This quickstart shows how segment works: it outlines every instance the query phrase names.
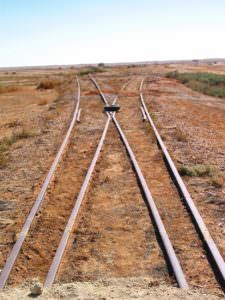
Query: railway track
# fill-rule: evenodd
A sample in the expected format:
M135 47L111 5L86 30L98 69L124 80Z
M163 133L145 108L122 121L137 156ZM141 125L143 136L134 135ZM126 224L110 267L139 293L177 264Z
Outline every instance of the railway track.
M45 281L44 286L49 288L57 277L63 281L74 280L95 279L102 275L129 276L129 272L137 272L139 266L141 275L152 269L149 250L146 257L146 249L140 249L145 244L155 249L155 263L166 273L167 268L161 251L156 240L149 242L149 236L143 236L143 229L149 230L149 217L140 190L143 194L148 207L165 255L174 274L179 287L187 289L189 282L193 286L198 286L214 288L217 284L210 267L207 263L204 250L200 250L201 245L186 209L181 205L180 197L171 180L164 164L161 150L166 158L170 158L150 116L142 94L143 80L140 87L140 95L135 82L135 92L129 96L137 100L137 108L133 109L134 102L124 96L121 102L123 111L117 118L114 113L106 113L106 118L102 113L102 108L97 96L91 96L92 100L83 103L81 110L85 112L84 120L77 129L76 141L70 138L78 115L80 120L80 86L77 78L78 90L77 103L72 122L62 145L32 210L28 218L11 253L1 274L0 281L0 288L3 288L7 280L12 284L19 283L27 278L37 277L35 270L39 269L38 277ZM115 176L113 196L109 191L112 187L108 182L111 178L116 161L104 170L106 174L102 184L100 173L102 169L101 164L109 163L106 151L98 162L100 154L106 147L112 160L113 156L111 149L119 149L121 157L128 155L132 164L124 163L125 167L121 175L121 194L115 194L117 179ZM124 212L121 221L121 227L127 228L125 242L122 249L126 255L121 257L121 248L118 252L116 239L121 240L120 236L113 236L114 229L121 234L121 230L115 223L115 219L109 217L109 205L111 210L114 202L121 207L120 201L125 197L128 203L122 203ZM99 248L116 253L114 258L106 256L103 260L100 254L93 248L92 243L97 244ZM127 198L123 190L124 186L132 190L139 205ZM223 278L224 263L218 252L215 257L220 274ZM151 125L153 132L141 120L138 110L141 99L142 112ZM57 174L53 175L67 143L73 151L67 152L63 160L57 169ZM92 79L105 105L110 104L94 78ZM180 221L185 228L189 246L182 236L181 227L176 233ZM193 253L195 258L205 260L199 264L193 265L190 258ZM175 172L177 182L183 192L185 188ZM134 81L130 80L122 86L121 92ZM133 236L139 237L140 241L135 240L135 246L130 241ZM123 266L127 253L131 263ZM143 256L146 266L141 262L137 262L138 258ZM102 235L98 235L99 228L105 227ZM133 224L133 220L140 218L140 224ZM154 134L160 146L160 151L156 146ZM170 160L170 166L174 172L174 163ZM105 185L110 196L104 194ZM134 210L129 212L128 202ZM132 247L138 246L135 255ZM163 275L166 281L170 281L167 275ZM108 133L112 139L105 140ZM204 240L209 241L208 232ZM113 261L116 267L109 267ZM117 168L124 164L119 161ZM156 234L153 229L151 239ZM203 275L199 277L199 267ZM96 219L99 214L103 220ZM99 274L96 274L96 268L99 268ZM202 284L206 277L208 282ZM191 265L195 271L191 273ZM205 226L203 232L203 236L206 232ZM166 197L171 200L165 202ZM195 251L191 251L194 244ZM51 247L47 247L50 241ZM122 264L116 263L116 259ZM99 198L102 192L103 196Z
M124 113L119 114L119 119L125 131L139 161L160 211L165 222L167 230L180 260L188 280L192 286L199 286L209 288L218 287L215 276L220 283L221 287L224 288L224 263L223 259L211 237L188 192L169 155L152 119L149 114L143 97L142 90L143 80L140 86L140 97L133 97L134 102L129 98L120 99L120 103L123 103ZM181 199L179 194L175 190L175 186L170 182L170 177L164 163L164 159L169 166L173 181L175 176L176 185L184 198L188 209L184 208L182 202L178 203ZM141 116L139 109L140 100L145 115L150 123L152 130L150 133L147 124L137 119L137 115ZM190 219L194 218L195 227L200 218L200 224L197 224L199 231L202 231L203 240L201 243L194 227ZM206 252L204 249L207 242L211 244ZM211 258L216 262L217 268L215 269ZM160 148L158 149L155 142L155 136ZM189 209L191 212L191 218L188 214ZM135 100L138 105L134 108ZM193 256L196 261L193 265ZM132 122L127 121L132 118ZM166 201L164 199L171 199Z
M22 282L27 278L38 277L43 280L47 273L48 267L56 249L61 234L73 205L74 197L78 193L89 164L89 159L93 154L95 150L98 138L101 134L101 129L104 122L100 103L98 111L98 103L93 95L84 96L84 102L80 104L80 92L79 81L77 80L78 89L76 106L72 120L66 136L49 172L38 196L11 252L1 273L0 282L0 287L3 288L7 280L11 284L18 284ZM80 105L81 105L85 112L82 123L74 129L75 124ZM70 151L65 151L66 147L70 149ZM92 111L96 108L96 112Z
M208 230L202 218L185 185L182 179L177 170L175 165L164 144L147 109L144 99L142 91L144 80L142 80L140 87L140 93L141 103L148 121L155 135L160 148L165 158L174 180L190 213L199 232L204 244L206 245L208 253L215 264L220 277L221 283L223 288L225 285L225 263L220 252Z

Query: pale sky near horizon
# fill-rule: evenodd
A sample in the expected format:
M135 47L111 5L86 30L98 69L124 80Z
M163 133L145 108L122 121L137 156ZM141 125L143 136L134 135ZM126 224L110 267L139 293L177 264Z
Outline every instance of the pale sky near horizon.
M37 0L0 0L0 67L39 65L93 63L106 62L123 62L180 59L209 58L225 58L225 0L191 0L187 1L169 0L148 1L144 0L104 0Z

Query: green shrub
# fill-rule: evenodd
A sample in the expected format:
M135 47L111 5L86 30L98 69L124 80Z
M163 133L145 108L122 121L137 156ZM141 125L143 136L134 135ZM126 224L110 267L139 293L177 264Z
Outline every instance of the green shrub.
M183 84L196 91L206 94L210 96L221 98L225 98L225 75L220 75L212 73L180 73L176 71L165 74L167 78L172 78L177 80Z
M104 70L98 67L93 66L89 66L89 67L83 70L79 71L78 75L81 76L82 76L95 73L99 73L104 72Z

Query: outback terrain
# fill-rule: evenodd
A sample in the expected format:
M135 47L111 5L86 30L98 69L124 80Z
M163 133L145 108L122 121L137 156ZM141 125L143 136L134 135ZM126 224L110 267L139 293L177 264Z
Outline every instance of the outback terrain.
M212 299L224 299L224 283L211 258L186 205L172 177L152 129L140 108L140 87L143 79L142 93L150 115L221 255L225 260L225 62L192 62L187 63L128 65L107 66L102 63L97 66L67 67L32 69L0 70L0 276L10 254L20 235L23 226L66 134L75 110L79 88L76 75L80 85L80 119L76 122L39 208L24 241L7 280L6 287L0 291L0 299L28 299L33 296L29 289L36 282L41 286L44 282L99 142L107 119L99 92L91 80L91 75L95 78L110 105L116 96L120 109L116 117L133 151L153 198L188 283L190 289L179 289L152 214L123 142L111 119L107 133L89 184L70 235L53 287L44 289L38 299Z

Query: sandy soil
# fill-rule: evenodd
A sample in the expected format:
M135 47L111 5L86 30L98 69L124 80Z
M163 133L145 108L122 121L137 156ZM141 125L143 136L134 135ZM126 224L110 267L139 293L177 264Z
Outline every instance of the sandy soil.
M206 258L202 243L200 241L187 211L184 207L177 191L170 177L162 156L161 152L157 146L154 135L147 122L143 122L140 110L140 101L139 96L133 96L127 97L124 94L119 101L121 105L121 111L118 116L118 118L130 144L138 161L159 211L165 226L185 274L188 282L191 286L195 286L215 289L217 286L212 270ZM141 79L133 80L128 91L138 91ZM195 263L193 266L193 259Z
M5 260L16 238L17 234L20 230L30 209L44 179L59 146L61 142L61 137L65 132L74 107L74 99L75 87L74 83L69 85L65 84L66 90L59 94L56 90L40 91L36 89L37 84L25 86L16 91L0 95L0 102L1 106L0 117L0 138L9 137L12 133L23 129L31 133L31 137L26 139L22 139L13 144L6 153L7 159L7 163L6 167L0 169L0 226L1 230L0 245L1 249L0 260L0 268L2 268Z
M118 118L136 155L145 176L191 287L199 290L182 291L178 290L165 262L156 233L125 150L112 123L111 125L95 173L70 240L57 280L65 282L57 284L51 291L47 291L39 298L48 299L68 298L75 299L168 299L217 299L222 296L209 265L204 251L184 206L169 176L154 137L147 123L143 123L139 107L140 103L138 95L140 82L143 77L147 78L144 88L145 99L168 148L178 167L183 164L213 164L223 181L225 177L224 160L224 117L225 105L224 101L205 96L192 91L175 81L162 78L154 83L148 83L152 73L162 76L163 73L177 69L181 71L210 71L221 73L225 70L224 65L156 65L147 67L117 67L97 75L98 81L109 100L119 93L121 109ZM41 77L52 76L66 78L62 71L22 72L15 74L0 74L0 80L5 84L17 85L19 89L0 95L0 138L11 135L14 131L24 129L32 131L32 136L25 140L21 140L12 145L7 153L8 159L7 166L0 169L0 225L2 233L0 240L0 268L2 268L44 179L68 125L74 106L75 84L69 81L63 90L37 91L36 86ZM95 150L105 122L102 104L96 90L85 75L81 80L82 95L81 102L81 123L76 125L69 144L47 193L44 204L31 228L10 278L9 284L24 284L23 288L5 290L0 299L26 299L29 293L30 279L37 278L43 282L55 250ZM211 176L186 178L184 179L222 254L225 258L224 227L224 180L220 187L216 187ZM186 140L182 141L177 140L177 128L185 133ZM119 89L132 78L123 92ZM206 290L213 295L206 295ZM194 256L195 263L191 260Z
M56 176L49 187L43 204L39 212L37 217L33 223L14 268L9 281L9 284L21 283L28 278L38 277L39 279L44 280L58 244L61 238L62 233L82 184L87 169L97 146L97 142L101 134L102 129L106 119L102 111L101 103L92 96L84 96L81 101L82 117L82 122L76 125L72 133L70 144L68 146L69 151L67 151L62 161L58 167ZM86 81L81 81L81 89L85 90Z
M193 91L174 81L163 79L154 84L148 84L145 86L146 90L146 99L151 110L159 112L157 119L158 126L167 146L175 161L178 167L183 164L188 165L203 164L215 166L216 172L215 176L220 178L221 186L217 187L213 182L214 178L208 176L202 177L184 177L185 182L203 217L224 258L225 258L225 243L224 239L225 229L225 220L224 216L225 204L225 171L224 167L225 131L224 115L225 107L225 101L206 96ZM177 141L177 128L185 134L187 140L183 141Z
M42 300L62 299L91 300L108 300L112 299L119 300L128 300L132 299L147 300L167 300L171 299L176 300L215 300L224 299L223 294L216 296L212 294L209 294L202 290L183 290L162 284L148 277L141 277L135 278L130 278L108 279L92 282L80 282L65 284L57 284L50 290L44 290L43 294L36 298ZM1 300L21 299L32 299L28 285L23 287L19 287L12 290L6 290L0 297Z

